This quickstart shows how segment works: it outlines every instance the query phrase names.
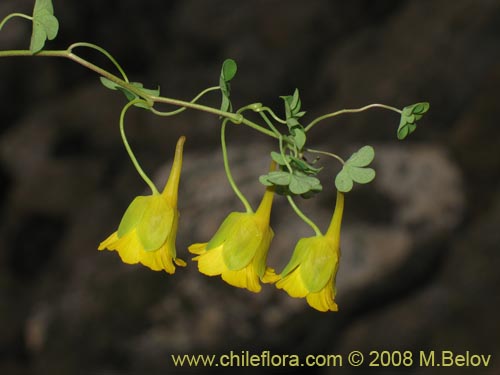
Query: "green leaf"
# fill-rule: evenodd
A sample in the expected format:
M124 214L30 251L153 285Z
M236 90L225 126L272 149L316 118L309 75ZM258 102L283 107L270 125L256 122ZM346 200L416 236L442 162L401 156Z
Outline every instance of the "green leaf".
M288 163L290 162L290 158L287 154L284 159L283 156L281 154L274 151L272 151L271 154L271 158L278 164L282 166L286 165L287 161Z
M57 19L54 15L53 5L51 0L36 0L33 11L33 25L30 46L30 51L34 54L42 50L47 39L52 40L58 35L59 23Z
M227 59L223 62L222 69L222 76L225 82L228 82L232 80L236 74L237 70L237 66L236 62L232 59Z
M407 106L403 108L399 125L397 131L397 136L399 140L403 140L410 134L414 132L417 126L416 121L421 119L423 115L429 110L430 106L429 102L420 102Z
M303 194L301 194L301 197L305 199L308 199L312 197L316 194L322 191L323 188L321 184L319 184L314 186L309 190L309 191Z
M276 185L287 186L290 184L292 175L288 172L282 171L272 171L274 172L270 172L267 176L267 180L272 183Z
M299 150L300 152L304 146L306 142L306 135L305 131L299 128L295 128L297 129L294 129L294 140L295 144Z
M406 138L409 134L409 129L407 125L408 124L404 124L404 125L399 127L397 131L397 138L400 140L402 140Z
M232 105L230 99L229 100L230 94L230 88L231 90L230 82L236 74L237 70L237 65L235 61L231 59L226 59L223 63L219 80L219 84L222 94L221 111L232 111Z
M106 78L101 76L100 79L102 85L109 89L113 90L117 90L119 86L119 85L112 81Z
M297 127L300 127L300 124L297 119L293 117L290 117L286 120L287 124L287 125L291 130Z
M421 115L425 113L429 110L430 106L431 105L427 102L422 102L411 105L410 107L412 111L410 112L413 114L419 114Z
M370 182L374 179L376 174L374 169L370 168L363 168L357 167L347 166L346 170L349 176L353 181L358 183L361 184L365 184Z
M375 154L374 150L372 146L366 145L361 148L356 152L352 154L350 158L346 161L346 164L356 167L364 167L370 164L373 160L375 156Z
M364 184L371 182L375 177L375 171L371 168L364 168L372 162L375 156L375 152L372 146L366 145L361 148L350 157L345 163L341 171L337 175L335 181L336 188L341 192L349 192L353 187L353 182Z
M302 172L306 174L314 174L314 175L318 173L323 169L321 168L322 167L318 168L313 167L305 161L291 156L290 158L294 167L295 167Z
M160 88L154 89L148 89L144 88L142 83L136 82L131 82L131 84L139 89L143 92L149 95L155 96L159 96L160 94ZM118 85L118 89L122 91L125 95L129 101L139 98L136 94L123 87L119 86ZM149 109L149 106L144 103L140 102L135 104L134 105L134 106L146 109Z
M352 190L353 186L353 181L344 167L337 175L335 179L335 185L338 191L345 193L346 193Z
M317 178L299 174L295 174L291 176L291 180L289 186L290 192L298 195L306 193L310 191L314 186L320 185L320 181Z
M138 98L136 94L114 82L104 77L100 77L100 80L103 85L104 86L109 89L122 91L128 100L131 101ZM160 96L160 88L154 89L148 89L144 88L143 84L139 82L130 82L131 85L139 89L145 93L154 96ZM147 105L143 103L137 103L133 105L141 108L150 109Z
M296 88L290 102L290 108L292 111L292 113L296 113L296 112L300 111L301 101L300 102L299 92L297 88Z
M259 182L265 186L273 186L274 184L268 181L267 177L269 177L266 175L263 175L259 176Z

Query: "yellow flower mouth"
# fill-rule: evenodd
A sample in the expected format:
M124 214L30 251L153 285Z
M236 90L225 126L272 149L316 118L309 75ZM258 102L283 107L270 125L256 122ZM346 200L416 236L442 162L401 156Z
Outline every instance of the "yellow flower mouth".
M175 271L174 263L179 266L186 266L186 264L181 258L172 258L168 246L167 242L154 252L144 250L140 242L139 238L135 229L119 239L117 232L115 232L99 245L98 250L102 250L107 249L111 251L117 251L122 261L127 264L136 264L140 263L154 271L164 270L168 273L172 275Z
M256 261L251 261L245 266L240 269L234 270L229 269L224 259L223 254L224 245L221 245L213 249L207 250L207 243L199 243L189 246L189 252L199 255L192 259L198 262L198 268L200 272L208 276L221 276L225 282L235 287L247 289L252 292L257 293L261 291L261 287L259 280L265 283L273 283L279 279L272 268L267 267L262 275L257 274Z

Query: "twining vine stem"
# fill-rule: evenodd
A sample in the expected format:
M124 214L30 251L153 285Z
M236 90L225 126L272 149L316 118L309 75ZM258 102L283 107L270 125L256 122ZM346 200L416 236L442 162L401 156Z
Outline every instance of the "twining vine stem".
M180 113L188 109L193 109L216 115L222 119L221 138L224 165L229 182L234 191L245 207L247 212L253 212L249 203L238 188L229 169L225 136L226 125L228 121L234 124L243 124L279 141L280 151L284 164L290 175L294 176L294 170L289 163L285 154L285 141L291 147L295 158L300 158L303 145L298 147L296 143L283 135L274 125L266 113L274 120L281 124L286 124L289 128L294 126L289 124L288 111L286 120L280 118L268 107L264 106L260 103L255 103L242 107L235 112L224 110L215 108L197 103L199 99L210 92L223 90L223 86L213 86L202 91L190 101L181 100L157 95L158 91L149 90L130 82L125 72L113 56L104 49L91 43L83 42L72 43L66 50L42 50L35 53L30 50L18 50L0 51L0 57L33 56L66 58L100 75L115 84L117 88L122 88L135 96L135 99L130 100L121 111L120 118L120 132L127 151L135 167L142 178L151 189L154 194L158 194L158 190L141 168L128 143L124 129L124 118L127 111L130 107L135 105L146 109L159 116L172 116ZM390 106L376 103L355 109L343 109L317 117L306 126L302 128L303 136L317 124L322 121L345 113L357 113L374 108L382 108L403 115L403 110ZM115 75L72 52L77 48L90 48L104 55L114 66L118 71L120 76ZM287 195L287 199L293 209L301 219L309 225L317 235L321 235L321 231L297 206L290 195ZM244 117L242 113L248 110L258 113L267 126L260 125ZM305 151L334 157L344 165L345 161L337 155L327 152L306 148ZM172 105L179 108L164 112L153 108L158 103ZM11 18L15 17L32 18L25 15L15 13L2 20L0 28ZM297 100L288 102L290 111L292 106L296 106L299 101L297 91ZM420 113L426 113L429 104L419 109ZM414 123L414 118L409 118L410 124ZM402 134L403 138L407 135L408 131ZM416 103L411 109L418 105L423 105Z
M166 97L150 95L139 88L105 70L73 53L69 50L47 50L41 51L34 55L28 50L0 51L0 57L29 56L52 57L58 57L67 58L95 72L120 86L125 88L129 91L141 98L147 103L150 108L155 103L161 103L170 104L179 107L189 108L214 114L228 119L235 124L244 124L264 134L274 138L278 138L273 132L243 117L242 115L225 111L191 102Z
M59 57L69 59L97 73L131 92L144 100L150 108L153 113L160 115L174 115L182 111L187 108L198 110L217 115L228 119L235 124L243 124L273 138L279 139L279 135L275 132L264 127L244 117L239 113L228 112L207 106L195 103L197 99L202 96L207 92L216 90L219 87L214 87L203 91L198 97L189 102L177 99L160 96L151 95L130 83L124 71L116 61L107 51L93 44L84 42L79 42L71 45L65 50L42 50L35 54L28 50L18 50L0 51L0 57L32 56L49 57ZM105 55L115 66L123 77L122 79L111 73L73 53L72 50L78 47L86 47L94 49ZM322 120L346 113L358 113L373 108L384 108L399 113L403 112L395 107L382 104L372 104L356 109L344 109L318 117L309 123L305 128L306 132ZM177 111L165 112L156 111L153 107L153 103L164 103L180 107ZM257 110L258 112L262 111L266 111L278 122L283 123L284 121L276 116L272 110L267 107L262 107Z

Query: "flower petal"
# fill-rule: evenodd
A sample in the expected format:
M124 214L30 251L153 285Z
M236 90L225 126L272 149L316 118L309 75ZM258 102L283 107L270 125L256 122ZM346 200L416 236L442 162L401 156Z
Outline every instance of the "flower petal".
M209 250L193 258L193 260L198 261L198 268L200 272L209 276L214 276L222 274L227 268L224 262L222 255L222 246Z
M272 284L280 280L280 276L276 274L274 269L269 267L267 267L265 271L263 276L261 277L261 281L264 283L268 283Z
M331 279L324 288L318 292L314 293L310 293L306 298L309 305L317 310L322 312L331 311L338 311L338 307L334 300L333 284L333 280Z
M155 271L165 270L167 273L172 274L175 272L175 267L170 252L169 246L165 244L161 248L154 252L148 252L144 250L135 229L130 232L121 238L119 238L116 232L114 233L101 243L98 249L101 250L107 248L112 251L116 249L122 261L127 264L135 264L140 263ZM180 266L185 265L184 261L178 258L174 262Z
M300 266L283 278L277 281L276 286L278 289L282 289L286 291L291 297L298 298L302 298L306 296L309 292L305 286L301 277Z
M207 243L197 243L193 244L188 247L188 251L194 254L198 254L196 255L202 254L206 252Z
M252 266L252 264L238 271L228 270L222 273L222 279L231 285L237 287L241 288L245 288L253 292L257 293L261 291L261 286L259 282L259 279Z

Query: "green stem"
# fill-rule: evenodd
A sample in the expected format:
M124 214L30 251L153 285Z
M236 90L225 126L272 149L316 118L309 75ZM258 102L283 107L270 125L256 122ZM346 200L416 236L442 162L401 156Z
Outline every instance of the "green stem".
M233 190L245 207L247 213L254 213L249 203L237 186L233 178L230 170L227 152L227 148L225 136L225 132L226 126L228 119L224 119L221 126L221 142L224 166L228 181L230 184Z
M347 113L358 113L373 108L381 108L389 110L396 112L400 114L403 112L397 108L391 106L375 103L377 104L371 104L360 108L354 109L345 109L337 111L332 113L326 114L317 118L312 121L305 127L305 132L309 131L312 127L321 121L339 115Z
M322 232L320 230L313 221L306 216L297 206L290 195L287 195L287 199L292 208L299 217L307 224L312 228L316 235L317 236L322 236Z
M151 108L151 112L159 116L172 116L181 113L187 109L187 107L182 107L178 109L173 111L165 112L159 111L153 108ZM201 92L190 101L189 103L194 103L197 101L206 94L213 91L216 91L220 90L220 86L214 86L216 87L211 87L206 89Z
M243 117L242 115L231 112L222 111L218 109L207 106L166 97L156 96L147 93L135 86L127 82L71 52L67 50L46 50L38 52L35 56L48 57L58 57L67 58L97 73L129 91L145 101L148 106L152 107L154 103L161 103L170 104L179 107L184 107L217 115L228 119L235 124L243 124L252 128L268 136L278 139L279 137L271 131ZM0 51L0 57L29 56L34 56L30 50L11 50L7 51Z
M339 155L332 153L324 151L311 149L306 149L307 152L313 153L320 154L332 157L336 159L343 165L345 164L345 162Z
M265 114L264 112L258 112L271 130L277 135L280 137L281 140L282 136L282 135L272 123L269 119Z
M281 135L279 141L279 146L281 157L282 157L285 164L285 165L290 173L291 174L293 174L293 170L291 166L287 160L283 144L283 138Z
M23 18L32 21L33 19L34 18L30 16L25 14L19 13L12 13L5 17L0 23L0 31L6 23L11 19L16 17L21 18Z
M123 69L117 61L109 52L102 48L94 44L85 42L76 42L78 43L74 43L68 47L67 51L71 53L75 48L81 47L85 47L90 48L96 50L104 55L110 60L120 73L125 81L125 82L129 83L129 80L126 74Z
M153 195L159 194L158 190L154 184L149 178L140 166L129 144L125 133L124 126L124 118L127 111L130 107L138 103L142 103L147 104L144 100L140 99L134 99L125 105L121 112L120 117L119 126L120 124L120 130L121 136L127 152L134 166L139 174L149 187L151 188Z
M265 111L269 113L274 120L282 124L287 124L286 120L284 120L280 118L273 112L271 108L267 107L262 107L258 109L257 112L263 112Z

